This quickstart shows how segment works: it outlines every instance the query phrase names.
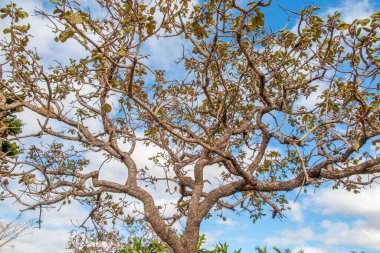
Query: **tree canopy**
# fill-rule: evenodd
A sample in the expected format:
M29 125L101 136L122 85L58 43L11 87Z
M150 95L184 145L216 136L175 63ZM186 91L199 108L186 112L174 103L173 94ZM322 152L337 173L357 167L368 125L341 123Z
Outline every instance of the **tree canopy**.
M13 3L0 9L0 18L8 25L0 39L1 61L1 94L9 102L0 104L2 113L21 107L38 117L39 131L22 135L19 131L1 136L3 143L16 143L22 150L2 156L1 186L6 194L31 209L69 203L74 200L93 208L88 217L103 225L110 220L132 225L142 217L155 235L177 253L195 252L199 239L201 222L215 213L221 215L224 209L247 214L254 220L264 216L266 204L272 209L273 219L288 206L284 193L298 188L317 187L326 182L334 182L334 188L341 187L358 192L361 186L372 183L380 171L380 157L369 150L379 148L380 121L379 96L379 34L380 12L348 24L342 21L338 12L323 18L316 14L318 7L310 6L298 12L284 10L298 24L293 28L286 25L276 30L266 24L265 10L272 1L253 1L241 4L234 0L208 0L200 5L188 0L161 0L157 1L129 0L95 0L85 5L73 0L50 0L53 10L49 13L37 9L35 14L47 20L57 43L75 42L83 56L64 62L41 58L42 48L33 48L28 45L31 36L27 13ZM155 40L168 40L174 38L183 46L183 55L172 64L181 67L181 73L174 75L171 69L162 69L151 63L147 44ZM135 154L142 148L157 150L154 156L145 158L155 166L140 166ZM126 175L113 181L102 176L112 172L109 160L118 161ZM162 204L154 198L157 189L164 190L170 202ZM92 162L104 155L104 163L98 166ZM34 141L37 137L42 144L37 146ZM180 220L185 225L178 230Z

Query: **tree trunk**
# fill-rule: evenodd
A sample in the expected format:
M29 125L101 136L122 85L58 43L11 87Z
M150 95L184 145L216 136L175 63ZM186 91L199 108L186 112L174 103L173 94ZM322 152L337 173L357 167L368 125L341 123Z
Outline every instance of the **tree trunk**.
M194 253L198 244L199 239L200 225L200 221L196 220L188 220L184 234L181 240L184 247L184 253Z

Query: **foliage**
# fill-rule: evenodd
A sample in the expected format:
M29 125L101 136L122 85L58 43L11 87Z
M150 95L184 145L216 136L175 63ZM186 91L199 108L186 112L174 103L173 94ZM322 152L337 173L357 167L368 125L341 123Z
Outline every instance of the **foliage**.
M68 249L73 250L74 253L88 253L105 252L130 253L165 253L172 252L167 244L152 238L148 240L144 238L131 237L126 241L124 237L120 235L119 231L115 229L107 232L103 230L102 231L92 232L86 231L85 233L73 234L72 235L70 240ZM204 249L203 247L206 241L205 235L201 233L195 253L232 253L229 250L229 245L226 243L219 243L215 245L213 249ZM273 247L273 253L293 253L290 249L281 250L277 247ZM254 248L257 253L270 253L265 245L263 248L258 247ZM241 249L237 250L234 250L233 253L240 253ZM303 249L296 252L299 253L304 253Z
M22 110L22 107L13 99L11 94L7 91L0 84L0 158L1 156L0 165L0 187L6 188L8 184L8 180L7 177L10 167L8 163L8 159L12 158L21 153L20 147L18 146L16 142L10 139L14 138L22 132L22 122L16 117L16 113ZM0 194L0 201L7 197L5 192L1 191ZM2 77L1 64L0 67L0 80Z
M271 8L271 1L253 1L241 6L234 0L208 0L198 6L189 0L158 0L148 4L142 0L95 0L89 7L74 0L53 0L51 4L52 12L37 10L36 14L48 21L57 45L78 46L82 51L72 59L48 64L41 56L42 48L31 49L28 42L32 37L27 13L12 3L0 9L0 18L7 24L0 42L0 50L5 59L1 85L11 96L12 105L2 105L2 110L22 106L35 115L43 118L34 134L11 136L25 147L25 153L16 157L0 156L13 168L2 174L2 184L8 194L30 209L69 204L74 200L92 208L89 219L105 226L111 222L127 223L144 218L151 232L170 247L173 252L192 253L197 250L202 220L216 214L223 219L225 209L249 215L254 222L272 210L272 218L281 217L288 203L283 191L316 188L328 181L334 181L334 188L342 187L357 194L363 186L374 182L380 169L380 158L377 152L369 152L369 148L379 149L380 122L379 97L379 13L348 23L341 20L339 12L323 18L318 15L318 8L313 6L291 13L291 19L297 21L296 29L285 27L275 32L266 24L265 8ZM176 62L183 67L183 75L174 75L173 68L163 69L152 62L148 48L151 42L173 38L179 46L183 46L183 53ZM107 162L117 162L126 178L109 179L117 170ZM155 151L142 167L135 153ZM19 121L11 119L13 126L6 134L18 134ZM41 147L30 145L30 139L41 136ZM3 146L11 156L17 153L11 144ZM175 228L182 220L186 221L180 234ZM165 204L157 200L157 192L163 189L159 200L166 199ZM226 250L227 245L219 244L219 250Z
M274 253L291 253L293 252L289 249L285 249L284 251L282 251L277 247L273 246L275 247L273 247ZM269 251L268 251L266 246L262 247L264 248L257 247L254 249L258 252L256 253L269 253ZM299 251L296 252L298 253L304 253L304 251L303 250L299 250Z
M150 249L153 247L150 245L145 247L144 250L139 250L141 246L135 246L135 243L130 247L131 251L127 251L121 250L120 253L128 253L137 252L146 253L167 252L164 247L156 242L155 243L154 241L155 245L160 245L160 249L163 251L157 251L154 249ZM195 252L197 253L229 253L228 248L229 247L227 243L219 243L217 244L216 244L214 249L210 250L202 249ZM274 252L277 253L292 253L291 249L286 249L283 251L276 247L273 247ZM269 253L265 246L264 248L256 247L255 250L259 253ZM240 253L241 249L237 250L234 250L233 253ZM296 252L299 253L304 253L303 249Z
M134 252L143 253L152 253L167 252L167 248L158 242L156 241L152 241L148 243L150 244L144 245L143 245L142 241L137 239L134 239L131 245L129 245L126 247L120 250L120 253L136 253Z
M143 246L140 240L134 240L133 243L126 248L119 251L121 252L118 253L150 253L169 252L168 249L161 244L155 241L147 245ZM210 250L203 249L197 250L196 249L195 253L229 253L232 251L228 251L228 244L226 243L219 243L215 245L214 249ZM282 251L277 247L273 247L274 253L292 253L291 249L286 249ZM266 247L263 248L257 247L254 249L259 253L269 253L269 252ZM233 253L240 253L241 249L237 250L234 250ZM303 249L296 252L299 253L304 253Z
M17 146L16 142L8 141L7 140L8 137L12 137L16 136L22 132L22 124L21 120L17 119L15 113L21 110L21 106L16 108L13 108L9 110L5 110L0 113L0 130L1 146L0 155L3 156L3 155L12 157L20 153L19 147ZM0 106L6 107L8 105L12 105L14 101L8 93L3 91L5 90L0 89Z
M157 241L158 238L154 238L146 239L148 238L129 237L126 241L126 238L120 235L119 231L115 228L110 231L101 230L93 231L87 231L83 233L77 233L79 234L72 233L68 246L68 249L73 250L74 253L90 253L102 252L133 253L165 253L172 252L168 245L161 241ZM206 241L205 235L201 234L196 251L196 253L228 253L228 245L225 243L219 243L214 246L214 249L208 250L203 248L203 246ZM240 253L241 249L233 251L235 253Z
M72 232L68 244L67 248L71 251L75 253L87 253L116 252L124 246L124 237L116 230L106 231L102 230L98 232L96 231L89 230L85 232L77 233Z
M72 250L75 253L88 253L115 252L119 253L119 249L122 252L167 252L168 248L166 244L159 239L155 234L151 233L152 230L146 228L150 225L143 220L137 220L130 218L124 222L122 227L117 227L116 223L109 228L106 224L104 224L97 213L93 218L93 224L96 226L92 229L82 227L76 230L72 231L68 244L68 249Z

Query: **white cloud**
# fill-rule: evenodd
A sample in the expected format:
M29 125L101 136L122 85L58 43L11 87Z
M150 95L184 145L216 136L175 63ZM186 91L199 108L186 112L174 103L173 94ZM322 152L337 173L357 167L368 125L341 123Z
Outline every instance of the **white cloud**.
M44 208L42 215L42 224L41 229L35 228L29 233L13 241L7 246L0 249L0 253L13 253L36 252L49 252L62 253L67 252L66 247L69 237L69 233L73 228L73 224L78 224L84 220L90 211L76 202L72 202L74 204L63 206L58 213L57 208L46 210ZM0 217L8 217L10 212L15 216L22 207L16 204L12 204L9 200L1 201ZM27 221L31 219L37 219L39 214L39 210L35 210L33 211L27 211L23 213L22 220Z
M375 1L365 0L361 0L357 1L353 0L348 0L346 1L340 1L340 5L332 8L327 9L323 16L328 16L326 15L332 14L338 11L342 14L341 15L342 20L348 23L353 21L355 19L361 19L369 17L369 16L375 12L374 5L375 7Z
M204 232L206 240L204 247L206 249L212 249L215 245L216 244L220 242L220 237L224 234L224 230L211 230L213 231L208 231Z
M77 58L83 56L84 51L81 45L74 40L70 39L65 43L58 43L54 41L55 34L52 33L51 28L49 28L50 23L48 19L44 19L40 16L34 15L34 10L36 9L45 10L46 5L43 0L37 0L31 1L19 0L11 1L7 0L3 3L15 2L17 6L22 8L29 13L29 17L22 22L31 24L31 28L29 32L33 35L30 39L29 48L36 48L42 58L42 63L47 64L53 64L55 59L62 62L67 62L71 58ZM0 22L0 30L2 31L9 24L6 18L5 22ZM4 4L0 4L1 7Z
M300 246L295 248L291 251L294 252L299 252L297 251L302 250L306 253L327 253L329 252L325 250L325 249L313 247L307 246Z
M343 222L337 222L326 220L321 223L322 227L326 230L320 236L320 240L327 244L337 245L340 244L346 244L348 243L352 245L360 246L376 250L380 250L380 230L379 226L374 226L373 221L361 220L357 220L351 224Z
M354 194L341 189L337 190L326 188L320 191L308 201L309 208L324 215L332 215L343 216L350 219L347 221L325 220L320 224L324 231L320 236L322 241L327 244L338 245L342 245L347 243L372 249L380 250L380 222L379 218L380 208L380 185L374 185L365 189L358 194Z
M380 212L380 198L377 196L380 196L380 185L374 185L362 190L360 194L355 194L342 189L337 190L333 190L330 188L326 188L319 191L309 200L310 204L317 212L321 212L323 214L335 214L347 216L360 216L365 217L380 225L380 220L378 219L378 215Z
M310 228L303 228L299 230L291 230L285 229L279 232L280 235L277 237L270 237L264 240L265 243L271 246L279 246L296 245L303 244L308 241L313 240L315 239L315 235L314 231Z
M374 185L363 190L358 195L341 189L335 191L328 187L317 190L314 195L306 195L301 202L290 204L294 212L288 212L289 220L307 225L299 222L306 221L311 216L325 218L320 223L311 227L298 228L294 230L282 230L276 236L268 238L264 241L269 245L282 246L286 246L297 245L297 248L304 249L306 253L311 252L336 252L343 249L341 247L361 247L373 250L380 250L380 221L377 216L380 212L380 185ZM308 244L313 242L319 244L323 248L310 248Z
M146 52L149 56L149 64L154 66L160 69L170 70L174 73L177 67L177 70L181 65L176 64L175 62L182 54L182 49L181 42L183 40L177 37L170 38L162 38L158 39L154 38L149 39L145 45L146 49Z
M328 88L327 84L322 82L314 82L313 85L317 85L317 87L316 91L311 93L308 97L305 96L301 96L300 99L296 101L295 106L298 107L303 106L308 110L310 110L314 108L317 104L322 102L323 100L320 96L323 92L325 90Z
M218 219L216 223L220 225L226 226L228 228L234 228L242 224L238 224L240 223L230 218L225 219L227 220Z
M289 207L292 208L288 211L286 211L285 215L292 221L301 223L302 222L304 221L303 208L301 204L297 202L290 202Z

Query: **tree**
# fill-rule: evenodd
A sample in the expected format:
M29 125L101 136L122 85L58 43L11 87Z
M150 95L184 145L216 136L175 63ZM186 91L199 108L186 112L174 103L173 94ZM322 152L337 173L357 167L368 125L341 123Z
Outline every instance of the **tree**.
M123 250L129 252L168 252L169 249L165 243L155 236L152 229L147 229L148 224L143 220L135 220L130 217L129 219L124 222L122 227L117 227L114 225L110 228L105 228L103 224L94 223L94 229L88 229L87 227L83 227L76 230L72 231L68 244L68 249L72 250L75 253L117 252L118 253Z
M16 221L18 220L13 220L15 221L0 221L0 248L8 244L12 241L18 238L27 232L31 229L31 225L28 223L21 223Z
M120 221L132 205L130 197L142 204L133 214L143 216L159 238L175 252L194 252L199 239L201 221L216 213L222 216L225 209L248 214L254 221L264 215L266 205L273 209L274 218L286 208L287 202L284 193L298 188L317 187L326 182L334 182L334 188L341 187L358 192L361 186L372 183L380 169L380 157L369 152L370 146L378 149L380 128L379 91L379 39L378 32L380 13L375 13L370 17L348 23L341 21L339 12L322 19L316 13L318 8L311 6L298 12L287 11L298 24L292 31L288 26L275 31L265 23L265 9L270 7L271 1L253 1L243 6L234 1L210 0L199 6L188 0L160 0L148 4L141 0L94 0L89 7L72 0L51 0L54 10L51 14L37 9L36 14L48 20L58 43L76 42L83 49L84 57L47 65L40 57L41 48L28 48L30 25L22 22L29 15L11 3L0 10L1 16L8 25L0 44L4 56L2 85L17 103L44 118L37 134L16 137L25 153L15 158L1 157L14 166L6 174L8 181L2 181L3 188L28 209L41 208L60 203L70 203L73 199L94 207L89 216L105 222L111 216ZM183 55L176 63L184 67L184 78L173 78L170 71L152 66L146 48L148 41L176 37L184 46ZM99 175L106 173L107 166L94 167L84 154L85 150L105 155L105 159L120 161L128 175L123 183L102 179ZM133 154L139 145L155 146L158 151L152 159L154 167L139 167ZM166 215L164 206L157 203L153 196L156 188L166 188L175 210L174 214ZM27 145L29 138L39 136L44 143L41 147ZM301 102L312 96L319 97L315 103L307 105ZM180 220L186 222L181 232L173 227ZM209 170L217 175L218 181L210 181ZM95 12L90 9L99 7L101 11ZM93 129L99 121L102 127Z
M153 238L145 239L137 238L132 236L127 241L125 237L121 236L117 229L113 229L109 231L102 230L100 231L92 231L86 230L79 233L72 233L68 246L69 249L76 253L114 252L121 253L149 253L170 252L168 245L162 242L154 240ZM228 243L219 243L214 246L213 249L204 249L204 245L206 241L206 236L202 234L199 239L198 244L195 250L195 253L226 253L230 252ZM273 252L278 253L293 253L290 249L281 250L277 247L273 247ZM270 253L265 245L263 248L258 247L254 248L257 253ZM235 253L240 253L241 249L233 251ZM304 253L303 249L296 252L299 253Z
M18 135L22 132L22 122L16 117L15 113L23 110L20 103L12 100L11 96L8 92L4 90L4 87L0 86L0 157L5 158L0 160L0 179L5 185L8 181L7 178L3 179L2 180L2 176L6 173L9 168L9 166L6 161L8 157L13 157L20 153L20 149L17 145L11 138ZM0 191L0 201L4 200L6 196L4 191ZM2 65L0 65L0 80L2 77L1 69Z
M257 247L254 249L258 252L256 253L269 253L269 250L268 252L266 245L264 248ZM284 249L286 250L282 251L277 247L273 247L274 252L277 253L282 253L282 252L287 253L291 253L293 252L289 249ZM298 253L304 253L304 251L303 250L299 250L299 251L296 252Z
M123 236L119 232L116 228L109 231L103 230L97 231L92 231L86 230L79 233L72 233L68 245L68 249L69 249L76 253L114 252L121 253L161 253L170 252L168 245L161 241L157 241L152 238L139 238L131 236L128 240ZM195 250L196 253L228 253L229 247L227 243L219 243L215 245L213 249L209 250L203 248L204 244L206 241L205 235L201 234L198 244ZM241 249L233 251L235 253L240 253ZM260 248L256 248L256 250L261 250ZM276 251L280 253L282 251ZM288 253L288 251L284 252Z
M68 245L68 249L75 253L88 253L93 252L91 253L110 252L117 252L124 247L125 243L124 238L117 230L113 230L109 231L87 231L79 233L72 233Z

